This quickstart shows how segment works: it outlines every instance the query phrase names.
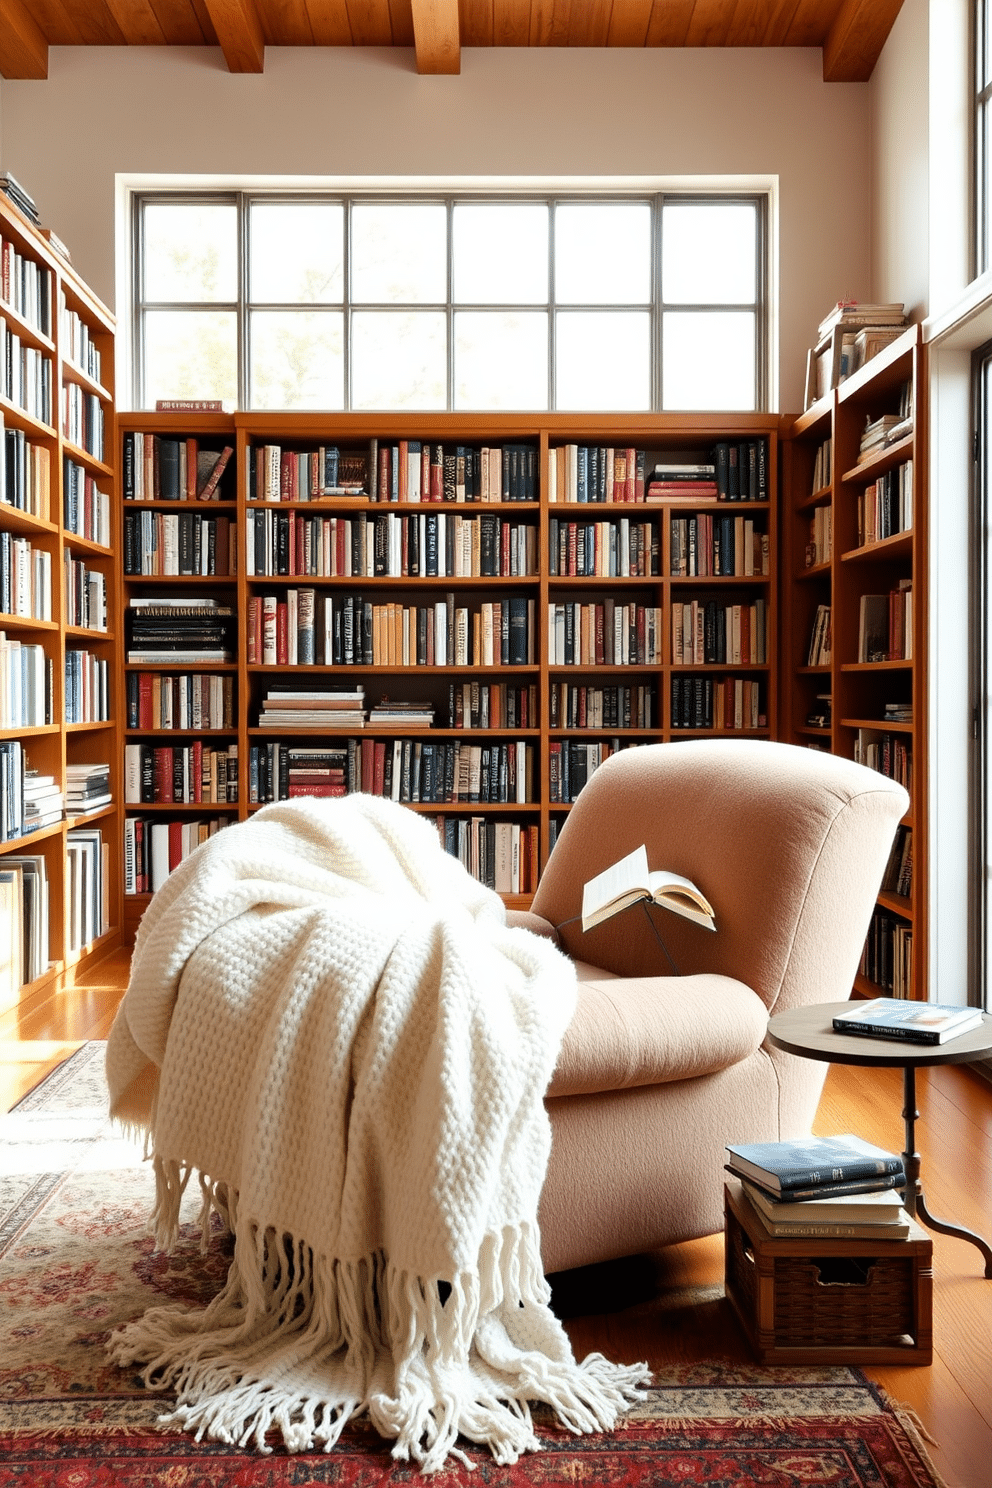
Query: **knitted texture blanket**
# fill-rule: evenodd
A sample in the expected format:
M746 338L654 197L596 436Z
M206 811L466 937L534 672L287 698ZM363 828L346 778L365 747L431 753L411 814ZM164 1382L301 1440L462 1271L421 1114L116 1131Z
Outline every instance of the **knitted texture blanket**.
M176 1245L182 1192L195 1171L203 1192L203 1245L218 1210L234 1234L234 1257L225 1287L202 1312L158 1307L114 1333L108 1346L117 1363L142 1365L146 1384L174 1386L178 1401L165 1423L265 1452L276 1435L292 1451L332 1448L348 1418L365 1411L399 1457L434 1472L453 1454L467 1462L457 1437L486 1445L500 1464L538 1447L528 1403L544 1400L576 1434L610 1428L638 1394L644 1366L615 1366L596 1354L578 1364L549 1304L536 1215L551 1142L543 1098L576 997L573 968L547 941L506 925L502 902L442 850L432 826L402 807L368 796L272 805L212 838L172 873L142 918L127 991L108 1041L107 1069L113 1115L148 1134L158 1184L153 1229L160 1248Z

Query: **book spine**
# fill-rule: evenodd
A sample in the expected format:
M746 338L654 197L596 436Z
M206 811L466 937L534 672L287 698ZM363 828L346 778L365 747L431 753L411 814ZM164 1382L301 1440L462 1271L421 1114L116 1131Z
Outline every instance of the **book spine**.
M938 1045L941 1041L939 1033L935 1031L914 1030L888 1026L882 1027L864 1022L840 1018L835 1018L832 1025L836 1031L887 1039L899 1039L917 1044L928 1045Z

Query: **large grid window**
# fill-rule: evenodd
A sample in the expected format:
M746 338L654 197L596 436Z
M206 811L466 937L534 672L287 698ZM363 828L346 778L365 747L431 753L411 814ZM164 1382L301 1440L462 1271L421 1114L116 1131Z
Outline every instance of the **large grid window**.
M652 194L618 198L311 196L234 192L221 195L145 194L134 197L134 403L143 409L163 398L212 398L249 409L399 410L759 410L767 405L766 199L762 196Z

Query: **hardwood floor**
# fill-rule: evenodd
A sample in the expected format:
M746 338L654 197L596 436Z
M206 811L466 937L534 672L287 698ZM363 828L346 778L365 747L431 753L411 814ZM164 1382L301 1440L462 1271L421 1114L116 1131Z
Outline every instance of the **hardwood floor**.
M647 1256L554 1278L555 1302L579 1354L596 1349L618 1359L646 1359L652 1366L715 1359L744 1362L749 1356L744 1338L722 1294L723 1237L715 1236ZM992 1279L984 1278L981 1253L965 1241L934 1233L934 1362L932 1367L871 1367L865 1371L895 1399L913 1409L935 1442L930 1451L949 1488L986 1488L992 1480ZM992 1238L992 1088L972 1071L951 1067L919 1071L917 1137L927 1198L932 1211ZM40 993L0 1019L0 1103L7 1110L84 1040L106 1038L127 979L128 953L117 951L68 991ZM836 1065L830 1069L815 1128L822 1133L855 1131L899 1152L903 1144L901 1075L896 1071L865 1072Z

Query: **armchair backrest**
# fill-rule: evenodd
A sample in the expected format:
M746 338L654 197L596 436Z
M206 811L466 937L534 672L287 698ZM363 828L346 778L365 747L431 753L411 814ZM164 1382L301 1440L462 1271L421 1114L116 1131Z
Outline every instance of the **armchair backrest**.
M713 972L741 979L762 997L770 1011L805 1002L838 1000L849 995L897 825L910 803L905 789L879 773L836 756L770 741L731 739L656 744L621 751L596 770L567 817L541 879L532 908L558 927L567 954L621 975L672 974L649 920L650 913L680 974ZM584 882L645 842L650 867L671 869L695 881L715 908L716 935L664 910L629 909L584 935L578 921Z

